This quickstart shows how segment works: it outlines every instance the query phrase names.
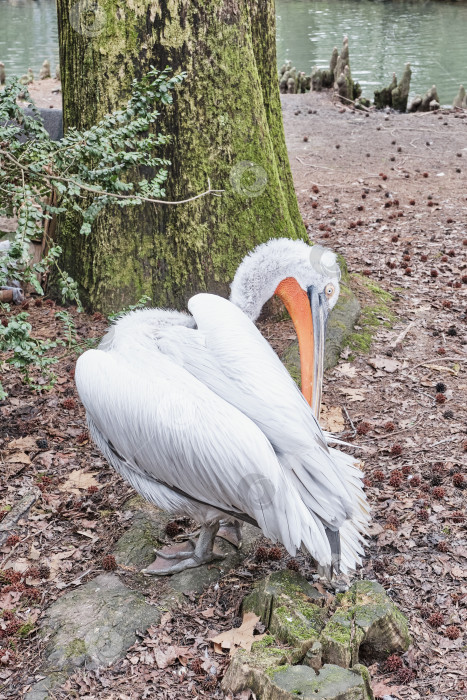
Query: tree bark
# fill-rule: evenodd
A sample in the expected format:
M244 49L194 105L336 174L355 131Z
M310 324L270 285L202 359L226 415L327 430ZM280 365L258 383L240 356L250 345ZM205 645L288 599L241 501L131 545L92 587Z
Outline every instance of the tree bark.
M306 238L293 187L284 138L277 76L275 38L275 13L273 0L163 0L153 3L142 0L101 0L94 30L76 31L75 0L57 0L65 131L72 126L82 129L93 125L101 116L126 103L133 78L139 78L153 65L160 70L170 65L174 72L187 71L188 76L178 89L172 106L162 107L158 130L172 135L172 142L159 154L171 161L166 189L168 200L180 200L206 190L209 177L213 188L226 190L219 198L211 195L183 205L146 205L135 208L108 207L98 218L89 237L79 235L79 221L73 212L59 221L58 241L64 249L62 267L78 281L83 302L89 309L116 310L148 293L154 305L182 307L193 293L205 290L226 294L237 265L249 248L272 237ZM242 162L252 162L249 169Z

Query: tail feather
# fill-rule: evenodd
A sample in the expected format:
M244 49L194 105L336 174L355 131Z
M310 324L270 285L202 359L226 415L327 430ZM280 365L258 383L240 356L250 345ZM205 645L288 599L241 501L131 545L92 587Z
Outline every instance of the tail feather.
M317 457L313 455L301 455L299 459L294 455L281 455L280 460L287 468L289 480L299 494L301 503L312 516L317 526L309 530L305 527L306 534L302 534L302 544L318 562L320 571L330 579L335 572L349 573L362 563L366 532L370 517L370 509L363 487L363 473L356 465L353 457L333 448L329 448L332 461L340 481L340 494L334 491L321 480L317 480L306 461ZM319 532L319 542L315 539ZM340 497L343 491L346 497Z

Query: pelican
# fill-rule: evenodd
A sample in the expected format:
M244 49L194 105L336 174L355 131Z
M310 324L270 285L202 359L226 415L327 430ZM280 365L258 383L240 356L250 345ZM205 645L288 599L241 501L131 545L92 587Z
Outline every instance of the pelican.
M189 516L201 525L198 539L177 554L156 553L167 562L156 570L144 569L143 573L171 574L219 559L213 545L222 519L255 524L269 540L282 543L291 556L303 547L330 576L335 572L351 572L361 561L369 510L362 484L363 474L350 456L328 445L329 438L319 426L326 321L339 296L340 273L334 253L298 240L274 239L255 248L240 264L231 286L230 300L202 292L188 300L189 313L162 309L141 309L124 315L113 324L96 350L88 350L78 359L75 375L77 388L86 412L91 437L110 464L149 502L174 515ZM299 342L302 384L302 394L274 351L254 324L264 304L275 294L283 301L294 323Z

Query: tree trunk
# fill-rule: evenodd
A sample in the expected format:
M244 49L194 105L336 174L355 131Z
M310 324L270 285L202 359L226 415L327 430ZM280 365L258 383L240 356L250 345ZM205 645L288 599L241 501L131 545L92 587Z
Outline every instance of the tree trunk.
M161 70L169 64L174 72L187 71L188 76L178 89L172 106L162 108L158 129L173 136L172 141L160 154L171 161L166 191L168 200L180 200L206 190L209 177L213 188L226 190L220 197L210 195L184 205L148 205L132 208L109 207L98 218L89 237L81 236L77 216L73 212L60 221L58 241L64 249L62 267L78 281L83 302L89 309L116 310L148 293L154 305L182 307L191 294L204 290L226 294L236 268L244 254L255 245L272 237L306 238L293 187L283 132L276 64L274 1L268 0L165 0L149 3L142 0L101 0L93 29L76 32L76 0L57 0L65 127L87 128L108 112L125 104L133 78L139 78L153 65ZM83 8L88 0L80 0Z

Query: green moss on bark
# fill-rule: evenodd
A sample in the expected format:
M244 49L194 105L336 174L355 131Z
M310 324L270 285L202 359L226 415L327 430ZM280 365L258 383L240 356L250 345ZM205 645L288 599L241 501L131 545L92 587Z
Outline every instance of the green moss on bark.
M306 237L293 187L284 138L276 73L274 4L247 0L167 1L150 5L141 1L105 0L101 3L106 15L105 26L97 37L82 36L69 25L69 12L74 0L58 0L65 126L88 127L107 112L122 105L128 97L131 81L145 73L151 65L187 71L188 77L179 89L172 106L163 108L157 128L174 137L161 154L172 162L166 189L168 200L180 200L204 191L210 178L213 187L226 190L221 197L210 196L179 206L147 205L134 209L108 208L97 220L88 239L79 236L79 217L73 213L60 221L59 241L64 250L62 265L80 284L81 295L87 307L113 311L147 293L156 305L182 307L191 294L204 290L226 294L237 265L251 247L274 236ZM267 184L258 196L241 194L231 186L231 170L242 161L253 162L252 177L258 172L266 174Z

